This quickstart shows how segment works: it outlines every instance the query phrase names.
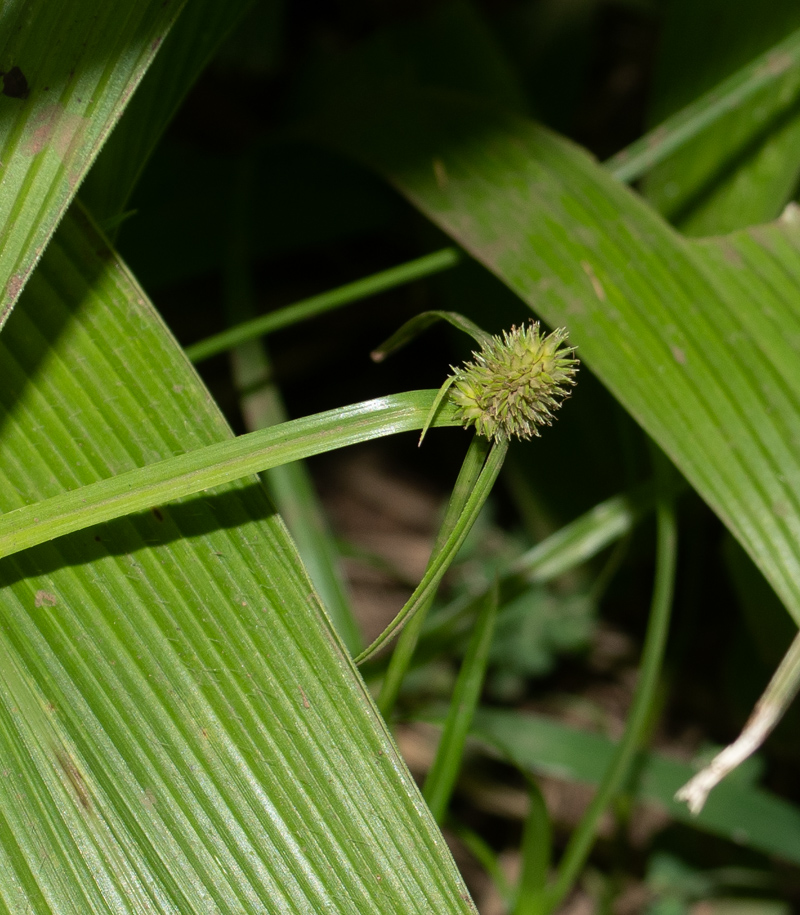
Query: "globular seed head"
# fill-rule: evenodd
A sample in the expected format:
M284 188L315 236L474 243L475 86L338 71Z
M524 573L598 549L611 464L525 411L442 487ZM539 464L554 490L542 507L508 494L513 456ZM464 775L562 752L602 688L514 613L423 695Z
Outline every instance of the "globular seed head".
M519 328L514 327L484 344L471 361L456 369L451 377L450 397L459 409L465 426L474 425L478 433L490 439L518 437L524 439L539 435L540 426L552 423L553 413L569 395L579 363L573 356L575 347L564 345L568 333L563 327L543 336L537 321Z

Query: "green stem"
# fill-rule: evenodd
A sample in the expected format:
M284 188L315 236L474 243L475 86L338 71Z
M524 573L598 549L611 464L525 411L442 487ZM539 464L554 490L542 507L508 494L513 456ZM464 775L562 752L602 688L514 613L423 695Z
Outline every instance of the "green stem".
M359 301L379 293L451 268L461 261L463 255L455 248L449 247L290 305L254 319L247 321L186 348L186 355L193 363L197 363L258 337L345 305Z
M203 491L282 464L357 443L400 432L418 430L423 426L437 391L417 391L383 397L289 422L227 440L84 486L78 489L13 510L0 516L0 558L78 530ZM435 426L450 426L462 424L451 405L443 405L436 415Z
M800 63L800 30L797 30L752 61L604 163L619 181L631 182L643 176L647 171L686 144L725 115L741 106L761 90L775 83Z
M673 594L677 547L677 529L673 501L662 487L656 508L657 522L656 573L650 614L643 652L638 683L623 737L596 793L582 820L570 840L562 858L555 882L547 893L547 911L552 912L563 902L583 868L594 841L601 816L608 806L624 787L645 737L651 717L666 644Z
M470 494L458 523L438 553L432 559L420 583L405 606L375 641L354 660L359 665L381 650L433 596L442 578L457 554L486 500L501 469L508 447L508 440L500 439L493 444L480 475L473 490Z
M448 823L449 829L453 832L488 875L498 893L506 905L510 905L513 894L512 888L494 851L482 836L460 823L451 819Z
M388 718L394 706L403 680L407 671L434 596L432 592L430 598L417 610L416 614L400 635L383 680L377 704L384 718ZM429 561L429 567L454 529L476 484L485 461L490 444L486 438L474 436L463 463Z
M617 495L599 504L574 521L560 529L499 571L499 583L502 602L509 600L530 584L548 582L595 557L598 553L620 538L629 534L642 517L655 508L655 497L652 485L639 488L628 495ZM486 592L484 588L475 592L467 599L461 598L441 610L435 623L431 622L421 637L423 660L438 652L442 645L460 637L468 621L474 617L477 605Z

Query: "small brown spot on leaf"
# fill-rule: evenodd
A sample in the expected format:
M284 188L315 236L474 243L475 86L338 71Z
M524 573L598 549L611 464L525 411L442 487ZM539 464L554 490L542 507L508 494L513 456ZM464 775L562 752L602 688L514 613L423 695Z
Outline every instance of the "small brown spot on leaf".
M29 86L26 78L18 66L14 66L8 72L3 75L3 86L2 93L8 97L23 100L27 98L29 94Z
M794 64L794 60L791 54L784 51L780 51L770 54L765 68L768 73L775 76L779 75L791 68Z
M433 159L433 171L437 186L440 190L444 190L447 186L449 182L449 178L443 161L438 157Z
M164 522L164 517L162 513L158 507L152 507L151 511L155 518L160 522Z
M302 698L303 705L306 709L310 708L310 704L308 699L302 687L303 686L297 686L301 694Z
M600 281L594 271L591 264L587 261L581 261L581 265L588 277L591 283L597 298L602 302L606 302L606 296L605 291Z
M72 142L86 130L89 119L73 112L68 112L61 104L55 103L41 107L31 121L27 133L27 140L24 150L28 155L36 155L46 149L53 149L62 160L66 158Z
M35 607L38 608L45 606L51 607L57 605L57 599L56 595L45 590L38 590L35 594Z
M10 300L14 302L19 295L26 279L26 274L21 272L12 274L9 279L6 286L6 297Z
M66 751L57 750L55 754L59 765L69 781L72 788L81 807L89 814L92 810L92 805L89 791L84 779L75 762Z
M651 148L659 146L664 140L668 133L666 129L662 126L660 126L647 135L647 146Z
M671 351L676 361L677 362L682 365L686 364L687 358L685 353L680 347L673 345L671 347Z

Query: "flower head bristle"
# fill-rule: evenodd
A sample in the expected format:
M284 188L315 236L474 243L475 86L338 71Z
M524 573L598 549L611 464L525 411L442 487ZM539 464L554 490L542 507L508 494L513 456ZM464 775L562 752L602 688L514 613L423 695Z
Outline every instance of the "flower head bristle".
M574 347L564 345L568 332L562 327L544 336L538 322L532 322L526 326L505 331L502 336L495 336L472 355L475 359L454 370L449 379L451 399L459 409L465 426L474 425L478 433L490 439L518 437L526 440L540 434L539 427L552 423L553 413L570 393L569 389L574 383L579 360L573 358Z

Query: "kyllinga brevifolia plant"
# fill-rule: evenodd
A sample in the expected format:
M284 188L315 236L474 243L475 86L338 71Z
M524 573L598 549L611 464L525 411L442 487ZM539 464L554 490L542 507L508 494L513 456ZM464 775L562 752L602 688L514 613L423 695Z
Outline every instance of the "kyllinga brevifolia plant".
M800 233L796 206L800 22L795 3L715 4L587 5L561 16L561 3L432 3L426 16L339 4L296 7L271 0L16 0L0 9L0 590L0 908L7 912L466 913L476 910L441 832L474 861L464 871L480 903L516 915L554 911L575 891L605 910L633 884L653 912L736 895L775 913L784 879L772 856L800 866L798 799L761 790L747 771L708 790L762 742L796 690L794 627L800 620L800 375L797 370ZM359 548L331 535L301 459L405 431L426 434L421 467L444 465L443 426L475 428L421 580L392 624L367 648L336 555ZM590 96L602 87L589 47L625 16L662 36L656 75L641 81L636 121L658 125L603 164L553 129L569 131L600 154L628 143L630 128L593 135ZM692 747L670 744L676 730L727 743L747 716L704 715L698 696L717 696L727 664L750 705L779 666L742 737L693 781ZM403 392L412 373L400 354L372 377L353 368L373 340L401 327L375 354L380 359L440 319L472 335L476 352L460 364L458 335L422 336L413 372L431 373L431 390ZM672 829L706 830L741 868L725 868L676 834L646 836L633 854L624 834L641 801L667 811ZM557 784L595 787L576 821L553 823ZM433 733L438 735L415 784L394 739ZM617 721L585 681L594 675L624 689L624 716ZM575 383L574 344L582 362L580 391L549 435L530 443ZM628 670L594 669L604 640L628 644ZM691 655L700 625L714 626L714 663ZM796 748L784 740L770 784L785 787ZM679 596L674 657L665 655L674 591ZM589 859L609 809L617 832ZM633 530L655 518L655 556ZM276 384L281 381L295 417L285 422ZM703 66L686 65L689 41L697 41ZM403 577L364 549L359 560ZM228 420L191 363L202 366ZM498 786L511 792L514 805L497 806ZM505 494L488 498L502 468ZM445 360L457 366L437 393ZM678 526L688 546L676 563ZM658 752L646 749L659 719ZM272 360L258 338L271 335Z

